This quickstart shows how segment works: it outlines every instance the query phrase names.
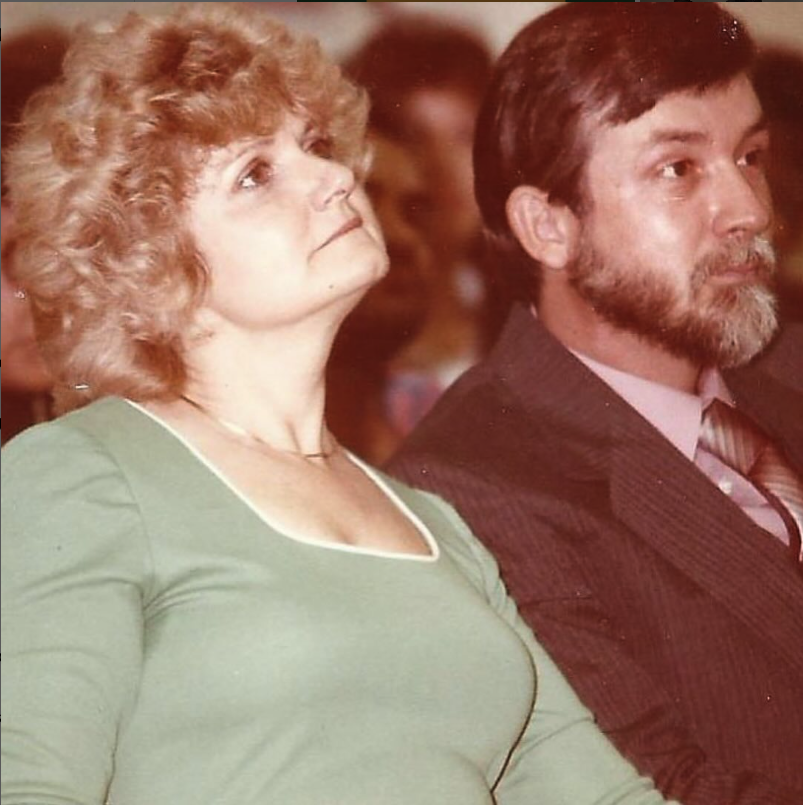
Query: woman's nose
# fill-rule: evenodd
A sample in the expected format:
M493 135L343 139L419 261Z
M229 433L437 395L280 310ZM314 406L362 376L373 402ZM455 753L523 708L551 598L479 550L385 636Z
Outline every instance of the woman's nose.
M323 161L323 169L318 183L314 190L313 203L317 210L324 210L332 203L349 197L354 190L356 181L354 173L349 167L341 163L333 161Z

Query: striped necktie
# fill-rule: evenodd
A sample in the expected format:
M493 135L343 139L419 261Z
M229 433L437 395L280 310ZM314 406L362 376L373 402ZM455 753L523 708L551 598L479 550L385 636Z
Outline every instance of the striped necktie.
M790 537L790 548L795 562L801 562L801 533L803 529L803 481L784 457L782 452L764 432L746 415L716 398L706 408L703 415L700 439L701 446L748 479L767 499L783 519Z

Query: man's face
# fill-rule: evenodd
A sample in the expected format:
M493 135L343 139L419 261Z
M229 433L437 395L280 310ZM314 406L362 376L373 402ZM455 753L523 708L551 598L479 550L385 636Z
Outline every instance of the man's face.
M768 141L759 103L747 78L741 75L728 84L702 93L681 92L668 95L645 114L624 124L596 126L590 131L591 150L585 179L590 206L584 217L577 259L569 270L570 282L601 318L700 365L734 366L747 362L767 344L776 327L775 304L769 285L775 258L766 236L771 223L771 200L763 168Z

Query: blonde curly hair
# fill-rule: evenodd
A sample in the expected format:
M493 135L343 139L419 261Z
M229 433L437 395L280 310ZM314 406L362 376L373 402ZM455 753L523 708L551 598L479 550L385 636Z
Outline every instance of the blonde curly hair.
M227 4L200 3L181 7L170 16L150 19L131 13L117 27L78 30L65 59L63 79L34 97L25 112L19 137L7 156L6 177L19 225L19 249L15 275L31 300L42 352L57 380L56 401L61 412L113 393L137 400L170 399L182 393L187 378L184 335L202 299L209 276L191 238L181 224L183 206L210 151L242 138L273 134L288 111L306 117L331 142L332 158L358 169L364 156L367 103L364 92L345 79L312 38L294 35L263 12Z

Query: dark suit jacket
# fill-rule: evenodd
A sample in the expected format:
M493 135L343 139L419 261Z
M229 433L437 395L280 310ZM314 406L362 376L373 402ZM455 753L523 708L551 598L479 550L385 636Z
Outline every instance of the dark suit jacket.
M784 544L759 528L645 420L551 336L524 308L515 308L492 355L452 387L392 460L390 470L413 485L433 490L452 502L495 555L522 613L618 747L666 793L690 805L801 805L803 801L803 579ZM785 445L796 467L803 470L803 352L798 338L797 351L783 352L783 343L768 362L781 376L758 366L726 375L736 400Z

